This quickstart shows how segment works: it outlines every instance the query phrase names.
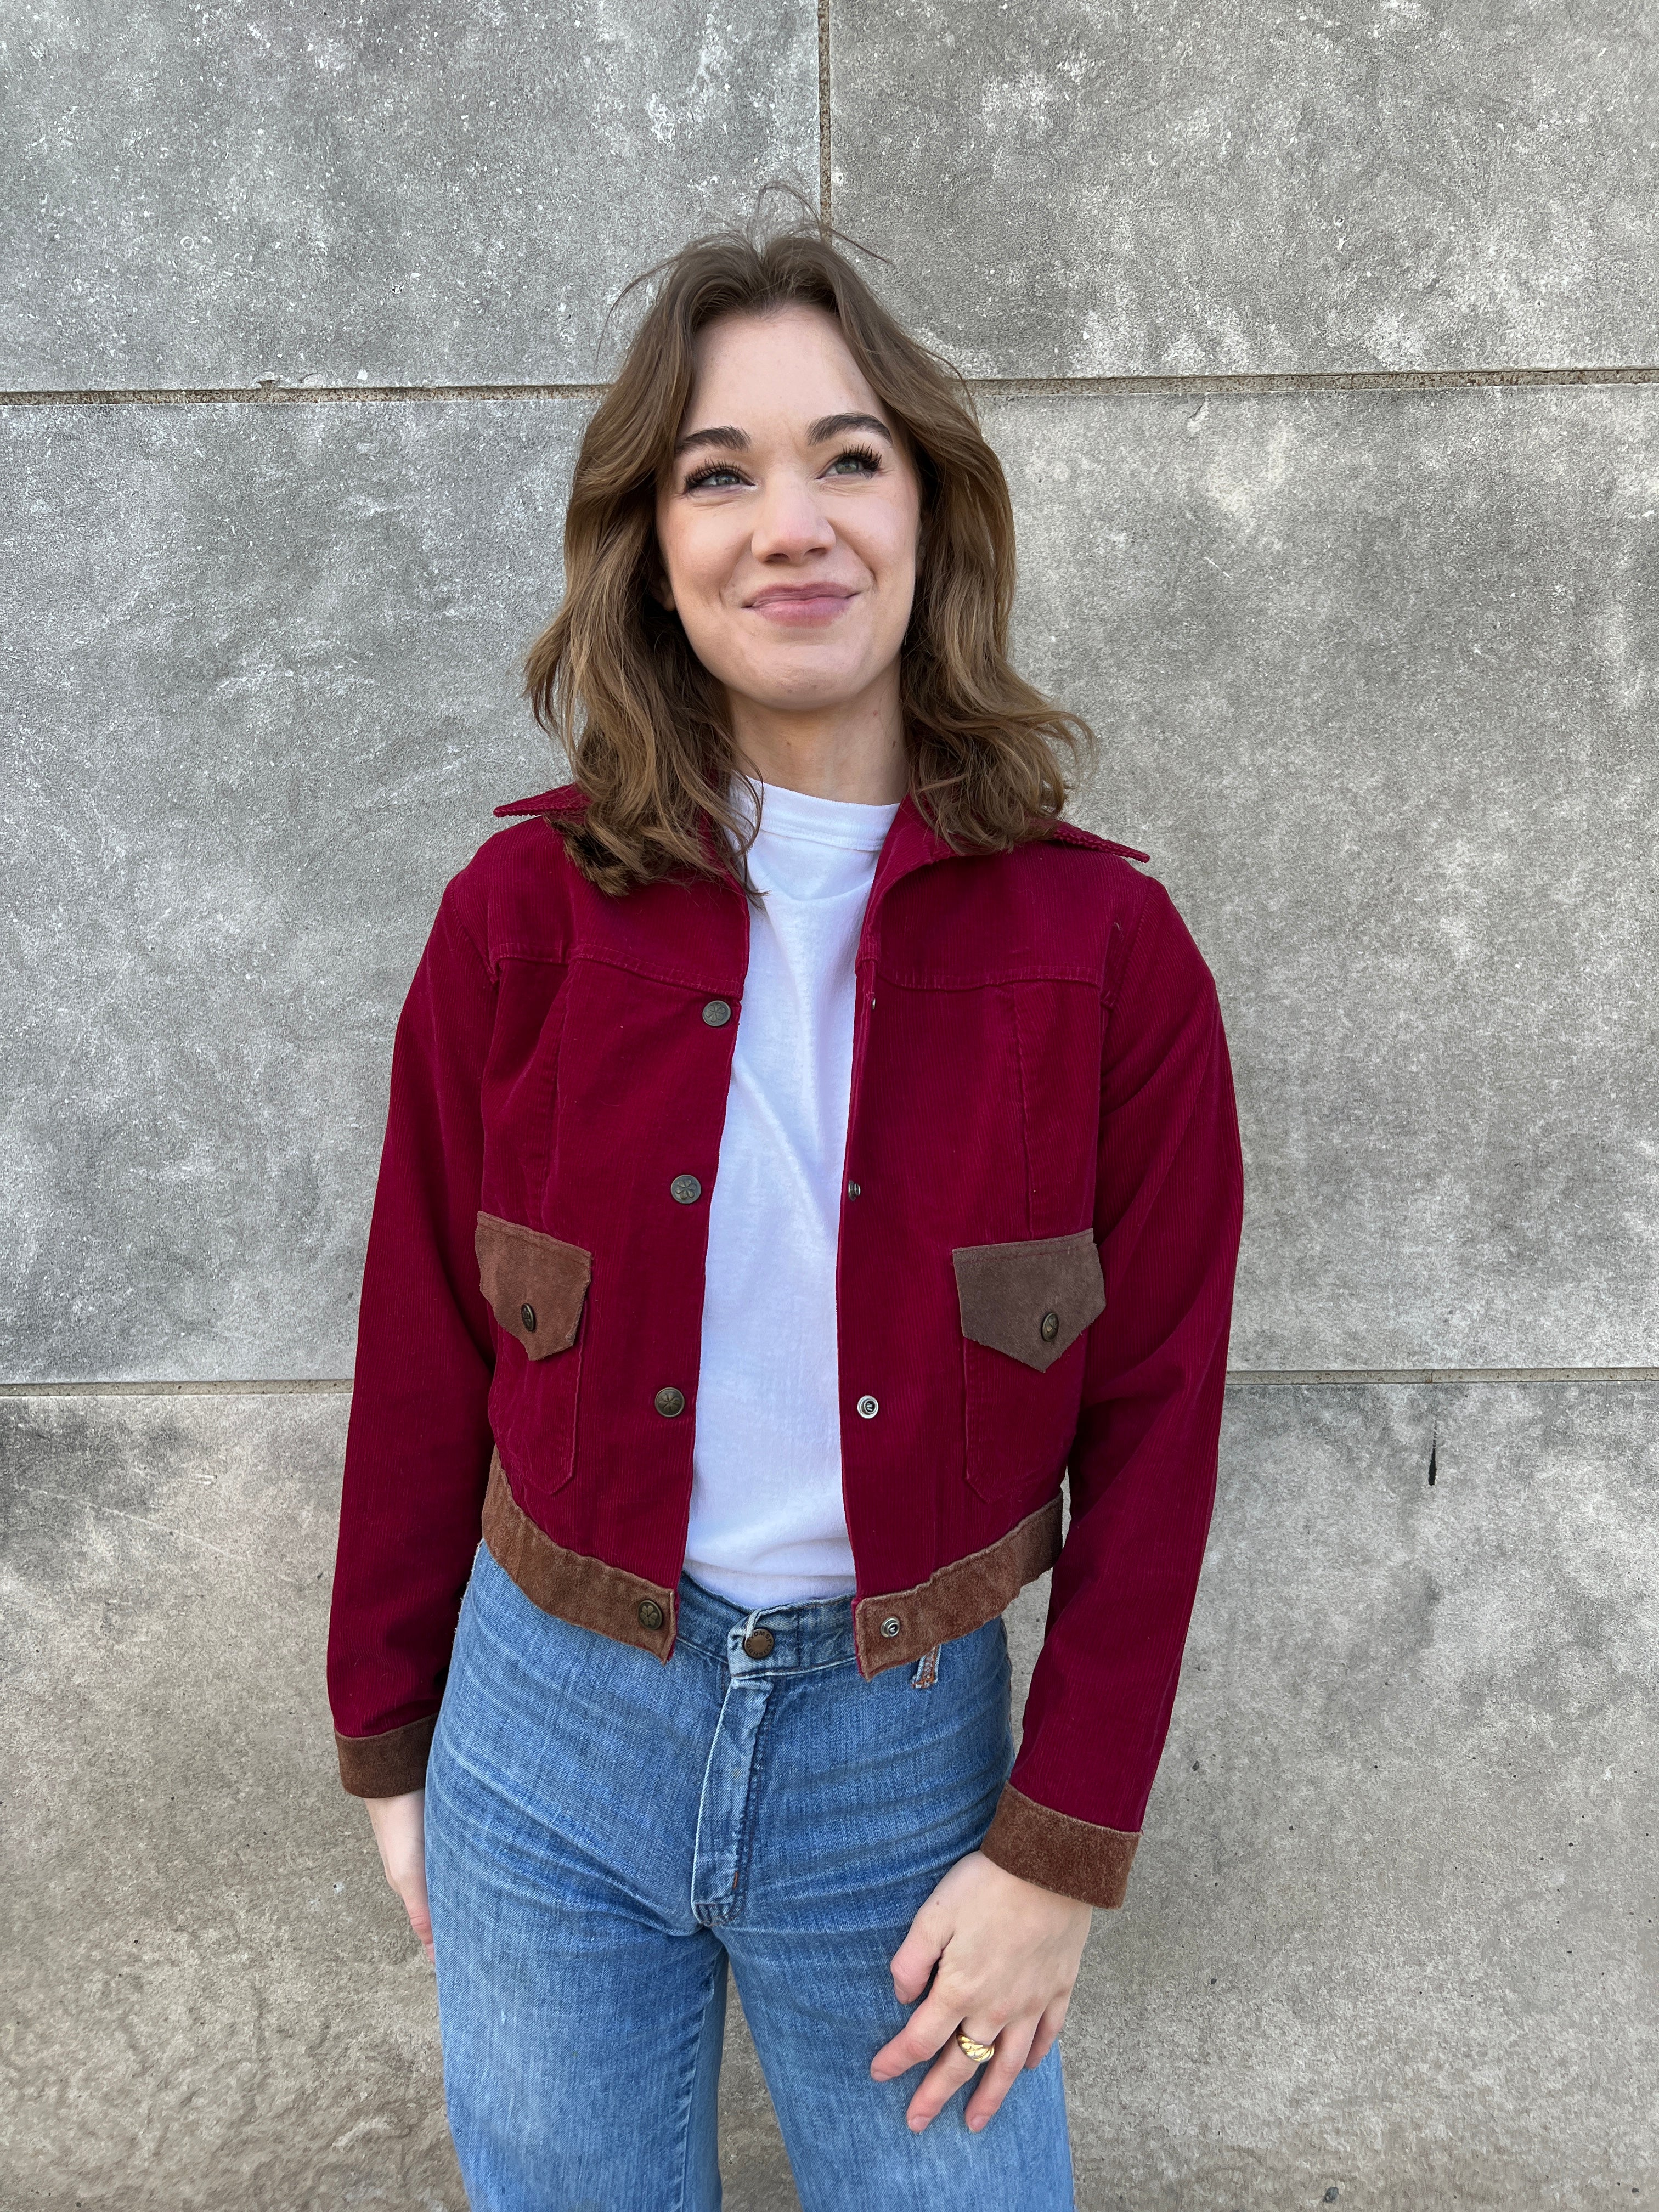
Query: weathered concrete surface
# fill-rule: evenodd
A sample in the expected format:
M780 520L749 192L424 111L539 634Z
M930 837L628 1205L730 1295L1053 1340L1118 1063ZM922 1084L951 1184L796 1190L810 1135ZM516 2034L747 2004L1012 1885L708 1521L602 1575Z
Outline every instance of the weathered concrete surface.
M443 2118L430 1978L380 1877L361 1812L337 1788L323 1680L323 1646L346 1397L335 1395L10 1400L0 1403L5 1540L4 1942L16 2028L6 2044L0 2201L18 2212L250 2207L250 2212L326 2212L349 2203L463 2211Z
M1082 817L1151 852L1218 975L1239 1083L1246 1143L1247 1221L1231 1358L1242 1369L1646 1365L1659 1354L1659 1160L1653 1121L1659 766L1652 739L1659 668L1659 391L1462 391L1267 398L1006 398L985 410L1016 492L1023 570L1018 645L1029 673L1096 723L1102 755Z
M586 405L571 400L513 403L0 410L0 661L9 728L3 822L5 1022L13 1071L1 1140L12 1288L0 1320L0 1375L25 1379L259 1377L347 1374L393 1023L444 881L495 828L490 806L563 777L518 696L522 650L558 599L563 496Z
M346 1397L343 1393L0 1400L0 1816L8 1879L0 1887L0 1936L8 1961L9 2035L0 2045L0 2204L13 2212L336 2212L339 2206L385 2204L405 2212L465 2212L443 2115L433 1983L380 1872L362 1812L337 1785L323 1668ZM782 2150L741 2014L732 2004L722 2106L735 2212L745 2212L743 2168L766 2182Z
M1594 2212L1659 2187L1659 1944L1653 1916L1659 1774L1659 1389L1538 1385L1446 1389L1243 1388L1230 1398L1217 1521L1173 1731L1125 1912L1098 1922L1065 2046L1085 2212L1316 2204L1331 2186L1364 2212L1419 2212L1425 2205ZM8 1879L0 1902L16 2026L0 2051L0 2203L20 2212L327 2212L344 2203L462 2210L441 2118L430 1981L380 1875L360 1814L334 1784L321 1668L343 1395L0 1401L7 1693L0 1706ZM736 2212L773 2212L790 2202L780 2144L735 2011L721 2124ZM1030 1663L1037 1608L1026 1601L1014 1625L1017 1654Z
M1218 1512L1171 1735L1125 1912L1093 1940L1067 2045L1082 2203L1097 2212L1317 2205L1332 2188L1359 2212L1608 2207L1650 2200L1659 2177L1659 1938L1654 1907L1659 1797L1659 1390L1644 1387L1530 1385L1429 1390L1236 1389L1230 1396Z
M1563 7L1511 0L1334 0L1315 9L1279 0L1066 0L1036 9L994 0L834 0L831 64L836 222L893 258L886 280L906 313L971 374L1027 376L1649 362L1659 312L1659 203L1651 189L1659 54L1647 12L1622 0Z
M587 7L434 0L352 12L322 6L131 9L114 0L15 14L3 58L9 94L0 114L0 182L9 216L0 246L0 383L15 388L247 386L264 376L336 385L588 380L607 308L619 285L696 232L745 218L768 179L817 183L817 14L811 0L708 0L672 9L628 0Z
M1021 510L1021 653L1034 676L1096 719L1105 743L1086 817L1151 849L1220 976L1244 1103L1250 1200L1233 1357L1249 1369L1646 1364L1659 1337L1659 1180L1650 1098L1659 916L1650 890L1659 788L1650 733L1659 647L1659 392L1324 395L1316 399L1012 399L987 410ZM557 594L559 508L581 406L536 403L9 410L0 656L16 738L6 810L8 1027L20 1076L0 1139L21 1293L0 1323L0 1371L19 1379L345 1374L394 1015L444 878L490 830L489 805L561 774L516 698L518 655Z

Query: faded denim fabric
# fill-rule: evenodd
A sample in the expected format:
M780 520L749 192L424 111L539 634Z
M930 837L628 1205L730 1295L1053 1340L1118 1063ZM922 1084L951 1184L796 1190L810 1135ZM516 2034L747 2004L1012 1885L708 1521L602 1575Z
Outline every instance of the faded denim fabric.
M869 2061L908 2016L893 1996L888 1962L937 1879L978 1842L994 1811L1011 1761L1006 1640L999 1620L945 1647L936 1665L861 1678L845 1599L745 1613L686 1579L680 1585L679 1640L669 1662L539 1611L481 1548L463 1607L428 1776L427 1849L449 2118L474 2212L708 2212L720 2205L714 2118L729 1960L757 2047L806 2212L1062 2211L1074 2202L1058 2050L1018 2081L990 2127L975 2136L963 2124L964 2090L919 2138L902 2117L922 2070L887 2084L869 2079ZM775 1639L767 1656L750 1658L742 1644L759 1626Z

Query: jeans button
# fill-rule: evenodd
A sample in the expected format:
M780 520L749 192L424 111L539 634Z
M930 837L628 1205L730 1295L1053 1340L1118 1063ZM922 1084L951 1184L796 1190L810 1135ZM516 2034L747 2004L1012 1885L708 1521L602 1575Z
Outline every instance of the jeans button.
M755 1660L762 1660L770 1656L774 1650L775 1640L772 1632L763 1627L757 1627L744 1638L742 1647L746 1655Z

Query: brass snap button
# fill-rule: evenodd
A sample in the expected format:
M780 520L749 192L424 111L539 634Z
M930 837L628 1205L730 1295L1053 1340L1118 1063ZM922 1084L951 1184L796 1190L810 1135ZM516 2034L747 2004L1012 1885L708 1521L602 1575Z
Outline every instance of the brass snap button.
M526 1303L520 1306L520 1319L526 1332L533 1334L537 1329L538 1319L535 1310L532 1304Z
M883 1638L890 1640L899 1636L902 1632L902 1622L896 1617L889 1616L879 1624L879 1633Z
M772 1632L763 1627L757 1627L743 1639L743 1650L751 1659L761 1660L769 1656L775 1649L775 1639Z
M867 1419L875 1418L879 1411L879 1402L875 1397L866 1395L857 1400L856 1411L860 1417Z
M647 1599L641 1601L636 1609L637 1618L641 1626L654 1632L663 1627L665 1617L661 1606L655 1600Z
M1059 1334L1060 1322L1058 1314L1051 1310L1043 1314L1040 1325L1040 1334L1044 1343L1052 1343Z
M685 1405L684 1393L672 1386L666 1386L656 1392L653 1402L656 1411L664 1418L675 1418L682 1413Z
M714 999L706 1003L702 1011L702 1018L704 1023L712 1028L718 1028L725 1025L731 1020L732 1010L729 1002L720 999Z
M688 1205L696 1202L702 1195L702 1187L699 1180L690 1173L675 1176L670 1185L671 1196L678 1203Z

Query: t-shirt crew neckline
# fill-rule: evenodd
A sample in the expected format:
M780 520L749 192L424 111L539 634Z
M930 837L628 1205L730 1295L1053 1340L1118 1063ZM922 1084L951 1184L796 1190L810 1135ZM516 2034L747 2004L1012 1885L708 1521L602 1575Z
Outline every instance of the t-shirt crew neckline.
M760 811L759 831L762 836L829 845L852 851L878 852L902 802L876 804L830 799L763 782L758 785ZM747 808L752 794L738 790L738 804Z

